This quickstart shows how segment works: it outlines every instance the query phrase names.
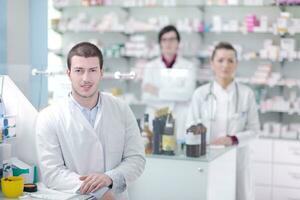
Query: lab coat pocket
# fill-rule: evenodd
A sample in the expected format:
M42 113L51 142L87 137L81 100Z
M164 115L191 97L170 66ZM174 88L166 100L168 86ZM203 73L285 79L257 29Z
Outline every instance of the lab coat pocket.
M248 111L240 111L242 112L234 113L232 117L233 129L235 129L231 132L240 132L245 130L247 119Z

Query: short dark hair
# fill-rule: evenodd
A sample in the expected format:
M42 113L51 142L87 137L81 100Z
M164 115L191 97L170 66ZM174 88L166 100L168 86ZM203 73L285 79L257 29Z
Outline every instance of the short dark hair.
M211 56L211 60L213 60L215 56L217 50L222 49L230 50L234 51L236 59L237 57L237 52L235 48L234 49L233 45L227 42L221 42L217 44L214 49Z
M81 42L72 47L68 54L67 59L67 64L69 71L71 68L71 60L73 56L78 56L87 58L90 57L98 57L100 65L100 69L102 69L103 65L103 56L101 50L95 45L91 43L87 42Z
M158 37L158 41L160 44L162 36L166 33L173 31L177 34L176 35L178 42L180 42L180 35L178 31L175 26L171 25L170 25L163 27L160 31Z

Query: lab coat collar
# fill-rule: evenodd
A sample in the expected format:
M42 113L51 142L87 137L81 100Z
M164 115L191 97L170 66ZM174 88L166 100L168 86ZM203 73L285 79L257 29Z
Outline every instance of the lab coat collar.
M82 112L86 110L90 111L91 110L95 109L99 110L99 109L101 106L101 96L99 91L98 94L98 98L96 106L91 109L81 106L75 99L72 95L71 91L69 94L69 99L70 103L71 103L80 109Z
M235 90L235 87L236 81L234 80L228 85L226 89L223 89L221 85L215 80L214 79L213 86L213 91L217 92L218 93L222 93L226 92L228 94Z
M85 133L85 137L87 137L86 135L91 138L98 144L99 144L101 149L100 154L104 153L103 152L103 141L105 144L105 137L102 142L100 139L102 130L100 125L101 121L102 112L98 111L101 109L98 109L95 121L93 125L92 125L84 115L79 106L77 105L78 103L72 96L70 92L68 99L66 99L66 101L70 110L70 118L72 118L71 122L74 123L71 127L75 129L71 132L73 136L75 131L77 133L77 138L81 138L80 133L80 132L84 132ZM99 92L98 102L97 105L98 105L102 98L100 97L101 93ZM84 108L82 109L86 109L88 108Z
M172 68L176 61L177 55L176 53L170 61L169 62L163 54L162 57L162 61L164 64L166 68Z

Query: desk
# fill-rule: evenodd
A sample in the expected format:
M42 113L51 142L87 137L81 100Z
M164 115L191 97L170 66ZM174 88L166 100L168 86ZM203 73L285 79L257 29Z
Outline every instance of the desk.
M0 194L0 200L39 200L83 200L87 199L88 196L86 195L80 195L64 193L49 189L45 188L41 188L38 192L32 193L34 195L38 195L39 197L40 198L35 198L28 195L28 196L24 193L22 197L18 198L5 198L2 193L1 191Z
M231 148L215 149L208 149L207 155L196 158L189 158L183 155L177 156L153 155L147 156L146 161L146 167L144 172L140 178L129 187L129 194L130 200L153 200L157 199L168 200L170 199L175 200L189 199L187 200L218 200L222 199L227 200L235 200L236 158L236 149L232 147ZM54 192L56 196L50 200L62 200L66 199L71 200L83 200L87 197L78 195L71 198L63 198L66 196L59 196L59 192L47 189L42 189L38 187L40 192L47 195L49 198ZM41 198L32 198L24 198L24 200L41 200ZM0 193L0 200L14 200L5 198Z
M149 155L146 159L146 167L144 172L140 178L129 187L129 196L131 200L148 200L159 199L166 200L170 199L175 200L180 200L184 199L193 200L218 200L222 199L231 200L235 200L236 174L236 149L232 147L228 148L218 149L208 149L207 155L196 158L189 158L183 155L179 156Z
M56 196L56 199L54 196L50 197L52 196L48 196L45 198L41 198L25 197L23 194L24 198L23 197L21 198L7 198L3 197L3 195L1 192L0 196L0 200L22 200L20 199L25 200L64 200L62 199L58 196ZM67 199L68 200L85 200L87 199L86 196L85 196L78 195ZM52 198L53 197L55 198Z

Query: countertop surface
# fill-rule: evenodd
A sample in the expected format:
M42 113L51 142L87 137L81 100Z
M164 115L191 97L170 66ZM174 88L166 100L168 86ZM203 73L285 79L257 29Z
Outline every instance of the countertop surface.
M206 155L201 156L197 158L189 157L182 153L177 155L168 155L156 154L146 155L146 158L156 158L167 159L182 160L186 160L204 162L210 162L221 156L227 152L235 148L236 147L213 146L208 146L206 152L207 150Z

